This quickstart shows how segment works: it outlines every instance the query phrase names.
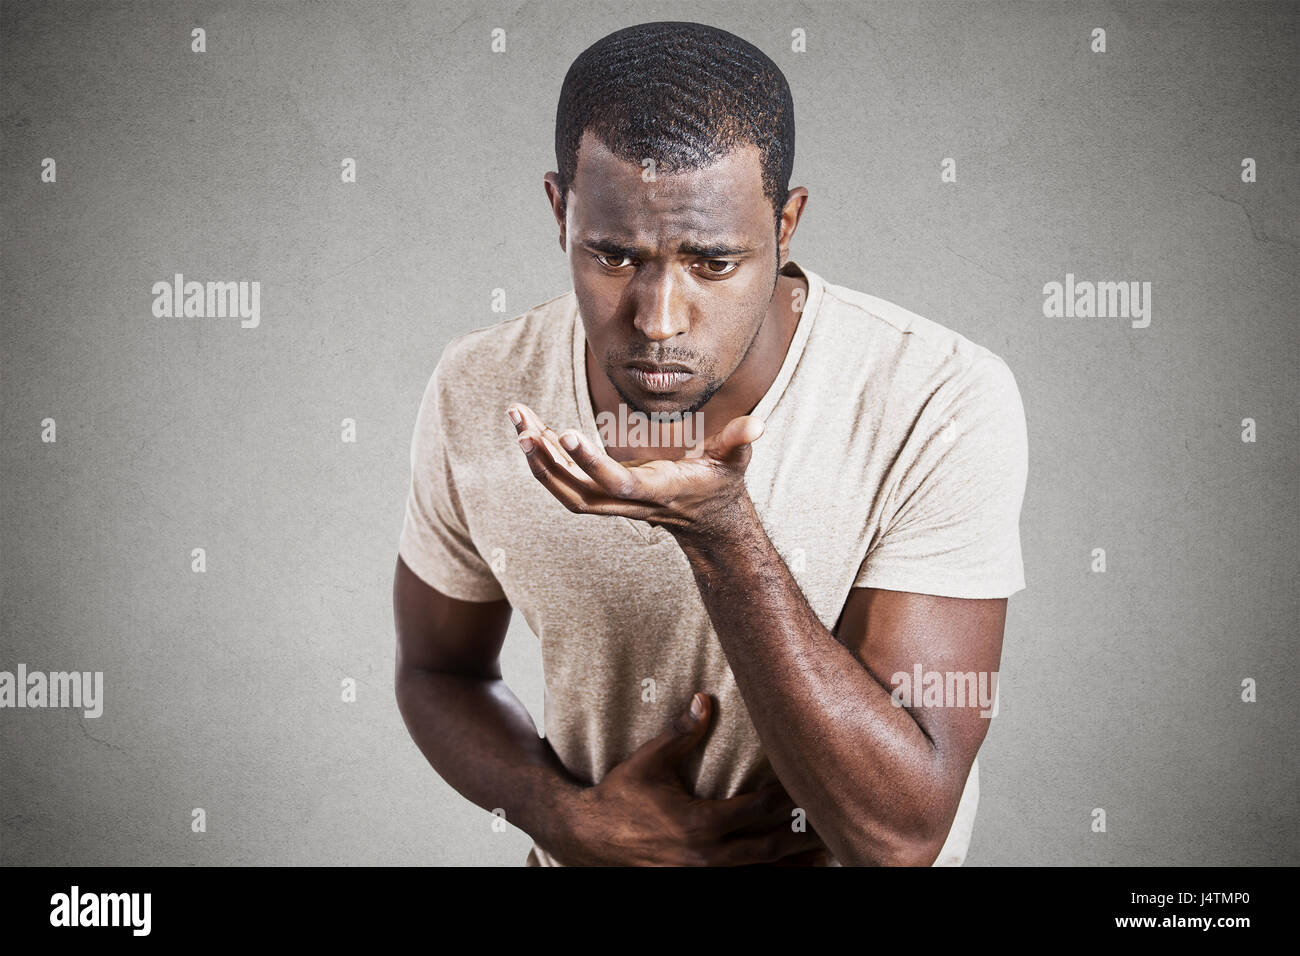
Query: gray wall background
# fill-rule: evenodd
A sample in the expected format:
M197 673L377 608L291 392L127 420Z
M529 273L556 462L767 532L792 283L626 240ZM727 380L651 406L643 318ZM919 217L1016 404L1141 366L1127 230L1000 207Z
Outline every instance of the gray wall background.
M607 32L648 19L698 19L742 34L782 66L794 92L799 141L793 182L812 193L792 254L827 279L898 302L993 349L1015 370L1028 413L1031 474L1021 522L1028 588L1010 601L998 717L981 752L982 798L968 865L1300 863L1297 755L1297 414L1298 6L1290 3L384 3L2 3L3 264L1 669L104 671L105 712L96 720L70 710L0 710L0 860L7 864L521 864L531 842L520 830L492 833L490 816L445 786L409 739L393 701L391 580L409 473L408 445L423 386L448 338L495 321L489 293L504 287L510 316L572 287L543 192L560 81L575 55ZM1045 319L1042 285L1076 278L1153 282L1152 325L1134 330L1126 319ZM154 318L151 285L178 272L197 280L260 280L262 321ZM540 660L535 639L516 615L504 675L541 724ZM958 159L958 183L940 183L942 158ZM358 183L340 182L342 158L358 160ZM1107 29L1107 53L1088 50L1093 27ZM1257 159L1258 183L1241 182L1242 157ZM207 53L190 52L191 28L206 29ZM43 158L57 159L57 184L39 180ZM1258 703L1240 701L1242 679L1258 681ZM57 419L57 444L40 441L43 418ZM193 547L207 549L207 573L190 571ZM207 833L191 833L192 808L207 810ZM507 52L490 52L492 28L506 29ZM357 420L357 443L340 441L342 419ZM1095 547L1106 548L1107 573L1089 571ZM790 52L793 29L807 30L807 53ZM357 702L341 702L340 681L357 680ZM1257 420L1258 442L1240 440L1244 417ZM1095 807L1107 810L1107 833L1091 832Z

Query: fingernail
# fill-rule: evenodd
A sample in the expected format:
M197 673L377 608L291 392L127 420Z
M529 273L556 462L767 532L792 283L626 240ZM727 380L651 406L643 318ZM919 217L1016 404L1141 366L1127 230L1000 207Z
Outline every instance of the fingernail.
M517 426L523 421L519 411L512 407L508 409L508 414L513 423Z
M532 453L534 446L534 444L532 439L526 436L519 438L519 443L521 448L525 454Z
M574 434L570 432L566 432L560 439L561 445L567 450L572 450L578 447L579 443L578 437Z
M703 715L704 709L702 701L699 695L697 693L692 699L690 710L691 715L695 718L701 718Z

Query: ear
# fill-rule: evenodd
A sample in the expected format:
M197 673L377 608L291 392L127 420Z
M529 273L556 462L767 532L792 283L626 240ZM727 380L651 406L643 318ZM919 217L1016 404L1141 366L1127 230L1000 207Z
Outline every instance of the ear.
M559 244L562 251L567 251L566 244L567 218L567 198L564 191L560 188L557 172L547 172L544 176L544 188L554 216L559 227Z
M805 187L795 187L787 192L787 200L782 212L778 241L780 269L789 261L789 247L807 202L809 194Z

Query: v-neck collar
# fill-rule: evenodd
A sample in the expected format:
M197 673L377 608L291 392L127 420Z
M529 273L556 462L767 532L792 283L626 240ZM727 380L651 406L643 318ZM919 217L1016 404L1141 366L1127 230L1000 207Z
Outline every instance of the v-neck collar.
M802 275L808 283L807 295L797 326L777 375L751 414L766 421L783 394L797 367L823 299L825 284L820 275L802 267L791 258L781 270L782 275ZM596 421L590 394L585 360L586 342L583 326L575 297L569 318L571 325L571 378L582 431L604 446ZM652 526L644 521L618 516L616 520L624 523L646 543L656 544L671 540L671 535L664 528Z

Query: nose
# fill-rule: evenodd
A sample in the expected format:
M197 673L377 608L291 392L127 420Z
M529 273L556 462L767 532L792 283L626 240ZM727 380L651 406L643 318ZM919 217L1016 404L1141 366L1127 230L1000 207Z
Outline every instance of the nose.
M644 273L637 277L641 284L637 291L635 328L650 341L665 341L689 330L688 306L680 286L669 270L665 269L656 274Z

